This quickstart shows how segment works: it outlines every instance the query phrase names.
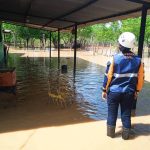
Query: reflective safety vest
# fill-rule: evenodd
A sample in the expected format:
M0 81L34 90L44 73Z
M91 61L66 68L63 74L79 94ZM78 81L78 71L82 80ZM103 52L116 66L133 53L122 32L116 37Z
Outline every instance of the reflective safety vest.
M107 84L108 78L107 77L110 65L111 65L111 62L109 61L108 60L106 70L104 76L103 87L102 91L103 90L106 92L105 88Z
M125 54L121 53L114 56L113 74L110 85L109 86L109 91L114 92L124 93L127 92L135 92L136 90L137 83L138 79L138 74L139 68L141 64L141 59L133 54L134 53L129 53Z

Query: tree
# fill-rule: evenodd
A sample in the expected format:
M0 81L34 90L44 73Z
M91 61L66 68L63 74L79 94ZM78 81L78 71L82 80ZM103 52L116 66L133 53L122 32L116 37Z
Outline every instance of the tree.
M80 47L85 48L86 45L94 43L100 44L101 43L105 44L110 43L116 43L118 38L121 33L126 31L133 32L136 36L138 42L139 36L141 19L140 17L138 18L133 18L127 19L120 21L111 22L104 24L98 24L81 28L78 29L78 43L82 46ZM47 41L48 38L49 40L49 31L47 31L36 29L20 26L4 23L3 24L3 29L8 29L12 31L14 35L8 34L5 38L6 43L11 43L15 41L15 43L19 43L20 47L22 47L22 42L24 42L24 47L28 47L30 45L33 49L35 46L35 41L40 40L40 48L45 49ZM68 47L72 44L74 40L74 37L71 33L67 32L63 32L65 33L61 33L61 43L65 46L63 47ZM145 42L147 46L149 45L150 41L150 16L147 16L146 28L145 37ZM55 48L57 48L58 38L58 33L53 31L52 36L52 42Z
M121 28L121 32L127 32L125 31L131 32L135 34L137 41L139 37L140 27L141 18L140 17L138 18L132 18L121 21L122 23Z
M68 48L70 48L73 42L73 35L69 32L63 32L60 36L60 38L63 44L63 47Z
M78 31L78 41L81 45L82 48L85 48L85 45L91 40L92 34L92 26L88 26L86 27L80 28Z

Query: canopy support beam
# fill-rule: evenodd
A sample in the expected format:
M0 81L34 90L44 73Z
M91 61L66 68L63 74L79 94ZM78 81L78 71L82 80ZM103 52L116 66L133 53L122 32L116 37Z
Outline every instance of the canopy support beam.
M61 19L72 14L81 10L89 6L98 1L99 0L92 0L88 2L87 3L82 5L83 6L80 6L77 8L68 12L53 19L49 21L44 25L43 24L43 28L54 21L59 20L57 19Z
M126 0L128 1L140 4L147 5L147 7L150 7L150 2L145 1L141 0Z
M141 21L140 32L139 38L138 49L138 56L142 58L142 54L143 50L144 40L145 30L146 24L147 12L147 8L144 4L143 6L142 11Z
M49 42L50 45L49 54L50 61L51 59L51 48L52 36L52 32L50 32L49 37L50 42L49 40L50 44Z
M77 46L77 24L75 24L74 31L74 67L73 74L74 72L74 77L75 79L76 69L76 60Z
M89 20L82 22L77 22L78 25L84 25L89 24L93 22L97 22L102 20L109 19L121 16L128 15L133 14L131 13L136 13L142 10L142 7L132 10L127 11L119 13L113 14L112 15L99 18ZM74 26L72 25L71 25L61 28L61 30L68 29Z
M3 62L4 55L3 46L3 42L2 29L2 22L0 20L0 66Z
M31 14L30 15L27 11L25 15L24 14L25 19L26 20L27 17L30 17L28 18L33 17L39 19L46 19L51 20L55 18L38 15L36 14L37 15L33 14L35 15ZM10 15L13 14L19 17L23 15L22 13L18 13L13 11L9 11L5 10L4 12L4 10L0 10L1 19L4 14L6 15ZM70 23L74 23L76 22L66 19L58 19L58 21L62 21ZM25 21L23 22L25 23L27 21Z
M140 8L139 8L132 10L122 12L118 13L103 17L89 20L82 22L77 23L79 24L82 25L80 24L85 24L95 22L102 20L109 19L117 17L126 15L130 15L130 14L138 12L142 10L141 6Z
M30 0L28 4L27 9L25 13L24 23L26 23L28 18L28 15L32 6L33 0Z
M58 69L60 69L60 30L58 28Z

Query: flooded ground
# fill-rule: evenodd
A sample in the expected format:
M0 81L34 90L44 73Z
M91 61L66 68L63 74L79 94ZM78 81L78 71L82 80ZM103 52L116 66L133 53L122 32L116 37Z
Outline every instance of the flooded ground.
M6 108L0 107L0 149L6 150L9 149L14 150L49 149L77 150L78 149L88 150L111 149L115 149L117 148L126 150L136 148L137 150L141 150L146 145L148 145L144 150L148 150L150 137L150 103L149 99L150 95L150 83L146 81L143 89L138 99L137 112L137 116L131 119L134 126L134 135L132 139L124 142L121 138L121 129L122 125L120 119L118 119L116 129L116 137L112 140L106 136L106 127L107 103L101 100L101 88L103 77L104 67L103 67L109 58L104 56L92 56L91 53L83 52L78 52L77 67L76 77L74 81L72 67L73 69L73 59L68 56L68 52L61 51L61 56L65 56L61 60L61 64L68 64L68 74L62 74L57 69L57 50L53 55L50 66L48 56L50 55L43 52L29 53L14 51L15 54L11 55L8 66L16 66L17 78L17 107L9 106ZM0 93L0 103L2 99L10 104L15 97L15 95Z
M74 80L73 73L73 58L61 58L61 65L66 64L68 67L68 73L62 74L60 70L57 69L58 64L57 63L57 58L52 58L50 63L49 58L42 57L40 58L22 57L18 54L11 54L9 60L8 66L16 66L17 80L17 106L22 105L25 103L30 103L30 101L34 101L40 103L48 103L48 105L55 104L60 108L65 107L71 107L68 105L72 105L72 103L76 103L78 107L76 108L84 115L97 120L106 119L107 113L107 107L105 102L101 100L101 89L103 77L104 67L99 66L84 60L77 58L77 69L75 78Z

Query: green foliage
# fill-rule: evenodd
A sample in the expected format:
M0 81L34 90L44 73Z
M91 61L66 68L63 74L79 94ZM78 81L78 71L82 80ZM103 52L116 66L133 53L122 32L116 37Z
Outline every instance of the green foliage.
M139 35L140 29L141 19L140 17L138 18L132 18L120 21L111 22L106 24L98 24L81 28L78 29L78 43L80 43L83 47L88 44L95 43L116 43L118 38L121 33L126 31L133 32L136 36L138 42ZM4 29L8 29L12 31L15 37L15 38L10 34L7 34L5 38L5 41L11 43L14 39L17 41L15 42L22 41L31 41L32 45L33 44L35 40L39 40L43 43L43 38L45 38L45 42L48 38L49 40L49 31L40 30L26 27L13 25L11 24L3 23L3 27ZM66 47L68 47L74 40L74 35L68 32L63 32L65 33L61 33L61 44L62 44ZM145 35L145 40L146 44L149 44L150 42L150 16L148 16L147 19L147 23ZM52 41L54 46L57 47L57 41L58 39L57 34L58 36L57 32L53 32L52 35Z
M71 43L73 43L73 35L72 34L68 32L65 32L60 34L61 43L65 45L64 46L69 48Z
M126 31L134 33L137 39L138 40L140 29L141 18L134 18L132 19L127 19L122 21L121 32L126 32Z
M88 27L80 28L78 31L78 41L80 41L80 43L84 48L85 46L85 45L91 41L93 29L92 30L92 26L86 26Z
M147 45L150 44L150 16L147 17L146 28L145 37L145 41Z

